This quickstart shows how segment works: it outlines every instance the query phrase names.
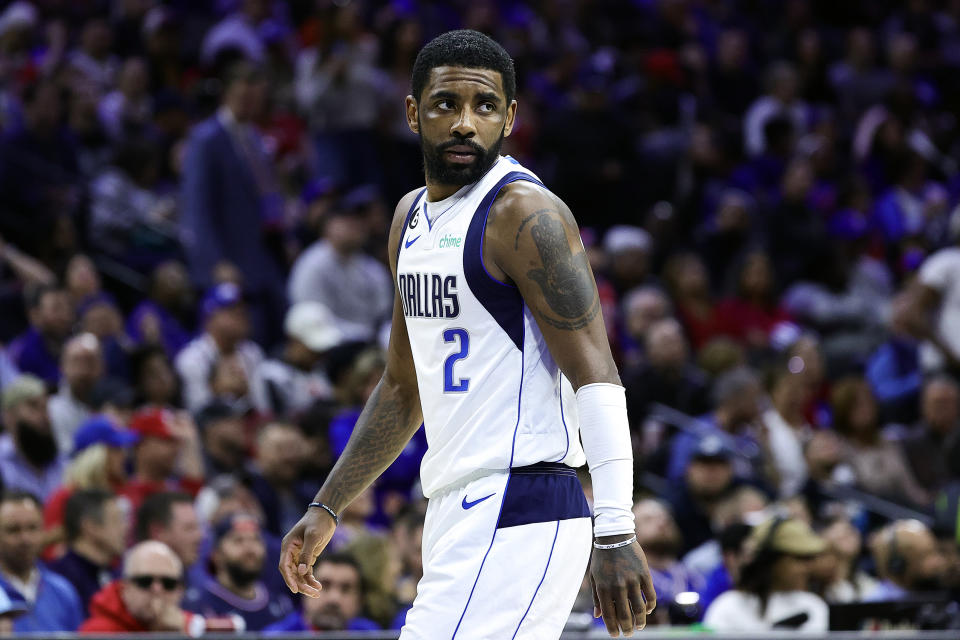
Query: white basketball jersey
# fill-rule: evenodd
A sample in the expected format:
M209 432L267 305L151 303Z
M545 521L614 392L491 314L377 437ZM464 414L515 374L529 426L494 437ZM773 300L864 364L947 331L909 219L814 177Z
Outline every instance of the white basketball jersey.
M531 313L516 287L499 281L487 272L482 259L483 238L489 209L503 185L525 179L545 188L534 174L509 157L501 157L483 177L442 201L427 203L424 189L409 211L400 241L397 265L397 283L414 360L428 446L421 468L422 489L428 498L490 472L544 462L560 462L577 468L584 464L572 388L560 372Z

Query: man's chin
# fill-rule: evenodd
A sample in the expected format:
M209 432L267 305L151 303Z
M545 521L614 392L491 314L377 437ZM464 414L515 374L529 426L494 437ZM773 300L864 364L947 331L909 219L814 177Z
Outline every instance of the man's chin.
M334 631L345 630L347 622L343 616L338 613L332 612L326 612L322 613L317 613L312 616L311 621L312 626L321 631Z

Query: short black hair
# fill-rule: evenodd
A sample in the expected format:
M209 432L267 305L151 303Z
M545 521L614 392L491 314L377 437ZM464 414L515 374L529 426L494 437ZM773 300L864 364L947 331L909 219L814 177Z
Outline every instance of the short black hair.
M9 489L0 494L0 505L10 502L17 502L28 501L34 504L38 510L43 511L43 504L39 498L34 494L28 491L19 489Z
M180 503L194 504L193 498L188 494L183 492L168 491L155 493L146 498L137 511L136 517L135 534L138 543L151 539L151 530L154 525L165 527L171 524L173 516L173 505Z
M314 569L315 574L322 564L344 565L353 567L357 573L361 590L364 591L364 582L362 569L360 564L354 555L343 551L339 551L333 553L323 554L317 558Z
M82 521L91 519L101 525L104 518L104 508L107 502L117 497L111 492L103 489L86 489L73 492L66 502L64 514L64 533L67 544L74 542L80 537Z
M450 66L489 69L501 73L507 103L511 102L516 94L516 78L513 60L501 45L482 33L472 30L456 30L443 33L432 40L421 49L414 64L411 82L412 95L418 104L432 69L443 66Z

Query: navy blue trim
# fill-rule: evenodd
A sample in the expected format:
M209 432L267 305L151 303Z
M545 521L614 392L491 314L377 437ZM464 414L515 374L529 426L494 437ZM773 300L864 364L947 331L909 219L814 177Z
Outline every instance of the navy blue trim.
M411 218L426 190L425 186L417 195L407 214L406 215L397 247L397 264L399 264L399 259L400 251L403 246L403 240Z
M511 481L506 488L497 528L503 528L536 523L587 517L591 517L581 484L574 469L565 465L554 463L539 463L526 467L511 469Z
M556 524L555 534L548 557L548 559L541 579L536 588L526 610L520 620L511 639L514 640L531 608L537 594L545 579L552 557L552 555L558 535L560 522L559 519Z
M494 528L490 544L483 558L471 590L451 639L454 640L470 603L484 565L496 538L496 533L499 528L499 521L502 516L507 494L513 477L513 470L511 469L508 475L504 491L501 500L500 510L498 514L497 524ZM526 333L521 324L521 343L520 347L521 355L520 381L518 389L517 419L511 445L510 467L512 467L514 457L516 437L521 416L523 381L524 383L524 356L523 341Z
M524 303L519 291L515 286L499 281L488 272L483 262L483 244L484 234L490 209L499 192L505 185L518 180L527 180L542 187L545 186L527 172L514 171L506 174L488 191L474 213L466 233L463 257L464 273L469 287L483 307L489 312L518 348L521 348L522 340Z

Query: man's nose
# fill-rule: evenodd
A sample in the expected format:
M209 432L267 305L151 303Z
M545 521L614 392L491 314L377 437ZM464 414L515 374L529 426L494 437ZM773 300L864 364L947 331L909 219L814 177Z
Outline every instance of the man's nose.
M451 133L461 138L471 138L476 134L476 130L473 115L469 108L465 108L460 111L459 117L451 128Z

